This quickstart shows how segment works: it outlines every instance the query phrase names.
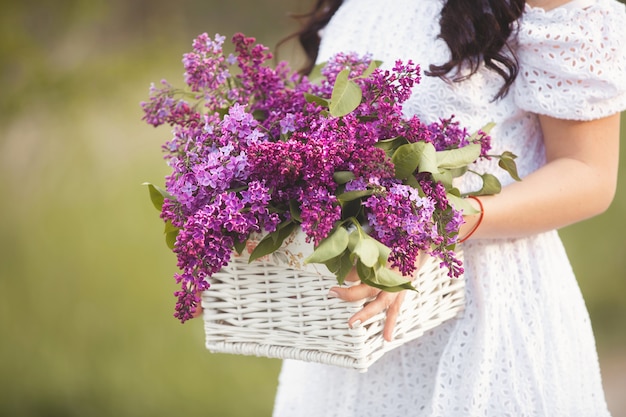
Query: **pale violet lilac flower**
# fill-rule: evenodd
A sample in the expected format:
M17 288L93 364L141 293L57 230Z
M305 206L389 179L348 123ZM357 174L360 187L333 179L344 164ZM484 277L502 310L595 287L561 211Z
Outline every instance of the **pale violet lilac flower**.
M165 124L172 126L173 137L163 147L171 172L166 178L167 197L163 203L161 218L179 230L173 247L180 272L174 276L180 287L175 316L182 322L191 318L199 303L198 292L209 288L208 278L229 263L235 244L244 242L253 233L270 233L288 222L296 222L313 244L318 245L343 219L343 207L337 195L347 191L367 191L361 199L361 210L357 215L374 237L391 249L389 264L407 275L413 274L416 255L422 250L439 257L451 276L462 274L461 263L450 248L454 245L463 217L447 201L445 188L425 175L418 174L419 190L395 178L394 166L384 149L377 146L381 140L402 137L408 142L429 142L439 150L466 146L470 135L451 118L427 125L416 117L406 118L402 106L420 79L420 67L412 62L397 61L389 71L377 69L367 76L359 77L370 67L371 57L348 53L337 54L322 69L322 82L314 84L282 63L270 68L271 53L252 38L237 33L232 39L235 53L225 55L224 37L202 34L193 41L193 50L183 56L186 88L179 91L165 81L150 88L150 99L142 104L145 121L154 126ZM339 118L329 115L328 109L306 97L313 94L329 100L338 73L347 68L363 94L362 102L353 112ZM342 184L335 180L337 172L349 172L352 178ZM480 137L485 156L489 148L489 136Z

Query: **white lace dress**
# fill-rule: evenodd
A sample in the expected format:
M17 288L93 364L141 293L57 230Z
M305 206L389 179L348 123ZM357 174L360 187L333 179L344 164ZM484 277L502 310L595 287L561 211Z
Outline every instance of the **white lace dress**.
M464 243L468 303L463 315L444 324L421 338L387 354L364 374L335 367L295 361L284 361L273 417L323 416L358 417L408 417L412 416L473 417L483 416L500 417L596 417L609 415L603 394L596 350L586 307L556 230L524 239L477 240ZM613 0L576 0L549 12L528 7L520 21L516 47L521 70L510 93L503 100L491 102L503 80L492 72L483 70L462 84L446 84L437 78L425 77L404 109L429 121L454 114L461 123L474 130L493 120L497 124L492 134L495 151L509 150L520 156L517 161L522 177L540 167L545 161L542 137L535 112L568 119L595 119L626 109L626 16L623 5ZM371 52L375 58L392 64L395 59L412 59L426 69L430 63L444 63L448 52L444 42L436 38L442 0L346 0L323 33L320 61L339 51ZM498 174L504 184L511 181L503 171L488 165L479 167ZM477 187L469 180L465 187Z

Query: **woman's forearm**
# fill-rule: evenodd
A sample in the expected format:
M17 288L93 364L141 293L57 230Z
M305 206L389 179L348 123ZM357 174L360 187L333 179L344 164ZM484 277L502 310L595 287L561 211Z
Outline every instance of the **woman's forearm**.
M608 208L615 195L619 148L619 114L590 122L576 122L545 118L541 118L545 138L548 161L543 167L517 182L503 188L500 195L481 197L484 208L484 216L479 228L472 235L471 239L488 238L509 238L521 237L563 227L602 213ZM460 237L469 232L478 220L478 215L466 216L466 223L461 230Z

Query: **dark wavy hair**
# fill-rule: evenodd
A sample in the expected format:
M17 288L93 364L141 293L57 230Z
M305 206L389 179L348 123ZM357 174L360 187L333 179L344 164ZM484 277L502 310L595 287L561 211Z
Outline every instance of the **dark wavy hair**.
M462 81L476 73L482 63L488 68L499 74L505 80L495 98L505 97L518 72L518 64L515 54L508 43L515 28L515 22L521 15L524 9L525 0L447 0L441 12L440 23L441 31L438 37L445 41L451 52L449 61L441 65L431 65L425 74L455 81ZM315 64L320 43L319 30L325 27L334 14L341 5L344 0L317 0L310 13L293 16L303 22L302 28L284 40L297 38L303 49L307 60L301 72L305 74L309 73ZM460 68L466 64L470 70L469 74L461 75Z

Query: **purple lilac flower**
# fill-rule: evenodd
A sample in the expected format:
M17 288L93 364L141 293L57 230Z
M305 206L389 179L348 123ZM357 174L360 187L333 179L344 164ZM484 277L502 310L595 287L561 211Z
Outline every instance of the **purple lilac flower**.
M295 125L296 115L292 113L289 113L284 115L284 117L280 120L281 134L285 135L286 134L295 131L296 129Z
M443 210L447 209L449 204L446 193L445 187L441 183L437 182L432 182L429 178L429 176L422 173L417 175L418 180L421 188L425 195L432 199L436 205L438 209Z
M447 119L442 119L437 123L433 123L428 127L432 135L432 142L435 146L436 150L444 150L467 146L469 143L468 139L469 135L467 129L460 127L459 123L451 118Z
M251 174L249 179L259 181L264 180L268 187L273 190L283 189L292 186L302 179L303 157L303 153L304 144L290 139L285 142L264 142L251 145L248 150L249 161Z
M185 100L175 98L177 92L167 81L162 80L163 87L159 89L153 83L150 88L150 97L149 101L140 103L144 113L143 120L156 127L163 124L177 125L187 125L199 121L200 114L193 110Z
M176 304L174 317L178 318L183 323L192 318L197 309L200 304L200 300L199 293L209 288L211 286L203 279L199 281L195 275L187 273L175 274L174 277L177 283L181 285L181 290L176 291L174 295L178 300Z
M362 177L358 177L348 182L345 186L345 190L346 192L353 191L362 191L367 190L368 186L368 181Z
M311 188L302 190L300 201L301 215L302 221L301 225L302 229L307 235L307 240L311 241L316 245L328 236L334 225L341 217L341 208L335 195L330 193L325 189L320 187L318 188Z
M375 187L377 192L362 203L367 209L368 220L373 229L373 235L381 242L391 248L391 253L389 259L392 267L396 267L403 274L409 276L415 271L415 260L419 252L423 250L429 250L432 240L437 237L437 232L432 223L432 216L435 209L434 203L428 198L420 197L417 190L402 184L395 183L387 187Z
M354 52L341 53L341 52L332 57L321 70L321 75L324 77L319 86L314 87L314 94L329 98L332 92L332 89L338 74L345 69L350 69L350 78L354 78L362 75L369 66L372 59L370 54L360 55Z
M374 193L361 203L374 237L391 248L390 263L407 276L414 271L415 256L422 250L439 257L452 277L462 273L461 264L449 247L455 243L462 216L448 204L444 187L424 175L418 175L421 191L400 183L395 177L394 167L385 151L375 146L380 140L401 136L410 142L432 142L438 150L468 145L469 135L452 118L425 125L417 117L405 118L401 108L420 79L420 67L412 62L397 61L390 70L375 69L368 77L360 77L371 64L371 57L348 53L337 54L322 70L322 83L314 84L281 63L272 68L267 65L273 56L268 49L242 34L233 35L235 54L223 55L224 37L217 35L213 40L203 33L193 41L193 51L183 56L186 83L193 99L183 99L183 94L164 81L161 88L151 87L150 101L142 103L145 121L153 125L170 124L173 128L173 137L162 147L172 172L166 178L166 189L173 197L164 201L161 217L180 229L174 247L181 273L174 276L181 288L177 292L176 317L183 322L191 317L199 302L198 292L208 288L208 278L229 262L234 243L245 241L251 233L275 231L284 221L298 221L308 240L318 245L342 218L342 208L336 196L339 185L333 180L336 171L350 171L355 178L344 185L346 191L371 189ZM336 76L346 67L363 92L363 101L354 112L340 118L331 117L323 106L306 100L305 92L329 99ZM478 135L477 140L486 151L489 147L488 135ZM295 203L299 211L298 219L292 218L290 210Z
M439 120L440 121L427 126L431 137L431 141L435 146L436 150L444 150L457 148L461 148L470 144L470 135L466 128L462 128L458 121L454 120L454 115L449 118L443 118ZM481 144L481 157L486 157L491 147L491 137L479 129L473 142Z
M222 53L222 45L225 38L217 34L215 40L211 40L206 33L197 37L193 43L193 52L188 53L183 55L183 65L185 69L184 77L187 84L193 92L198 92L204 90L220 90L229 76L229 71Z
M265 186L263 181L251 181L248 185L248 189L241 191L242 203L249 207L250 213L259 219L259 223L263 225L263 229L268 232L274 232L281 220L280 215L274 212L270 212L271 198L270 190Z

